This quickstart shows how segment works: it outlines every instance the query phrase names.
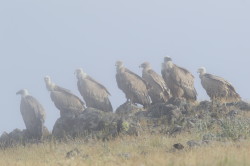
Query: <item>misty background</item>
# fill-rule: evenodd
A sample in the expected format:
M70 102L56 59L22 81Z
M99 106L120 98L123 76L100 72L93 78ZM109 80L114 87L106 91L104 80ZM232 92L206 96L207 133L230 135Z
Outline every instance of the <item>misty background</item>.
M243 99L250 101L250 93L250 4L249 0L211 0L207 1L193 0L158 0L154 1L150 0L77 0L73 1L65 0L0 0L0 73L1 77L0 96L0 134L4 131L9 132L16 128L25 129L19 108L21 98L15 94L20 89L27 88L32 96L38 99L45 109L47 114L45 125L51 130L59 114L50 98L49 93L46 89L43 77L48 74L56 84L68 89L82 98L78 92L74 73L75 69L81 67L92 77L107 87L112 95L110 98L114 109L125 102L124 94L118 89L115 78L115 64L116 60L122 60L125 66L141 76L141 71L138 66L145 61L150 62L154 70L160 73L161 64L164 56L171 56L175 64L186 68L196 76L195 83L199 100L209 99L201 86L199 77L196 72L198 67L205 66L208 72L222 77L231 82Z

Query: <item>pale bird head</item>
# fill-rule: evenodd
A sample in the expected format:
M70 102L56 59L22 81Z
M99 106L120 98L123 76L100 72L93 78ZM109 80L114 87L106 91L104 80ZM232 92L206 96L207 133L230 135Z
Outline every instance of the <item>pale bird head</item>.
M47 90L50 91L53 89L54 85L51 80L50 76L45 76L44 79L46 86Z
M197 74L198 73L202 75L206 73L206 68L205 67L201 67L197 70Z
M145 69L150 69L151 67L151 65L147 62L142 63L139 67Z
M122 61L117 61L115 64L116 67L120 67L119 68L124 66Z
M27 89L23 89L19 90L17 93L16 91L16 95L21 95L23 97L27 96L28 94L29 96L29 93Z
M44 77L44 80L46 84L50 84L51 82L51 80L50 75L49 77L48 75Z
M75 74L77 78L78 79L82 78L86 78L87 77L87 73L84 72L82 68L79 68L75 70Z
M165 57L164 58L164 62L167 62L172 61L172 58L168 56L167 56Z

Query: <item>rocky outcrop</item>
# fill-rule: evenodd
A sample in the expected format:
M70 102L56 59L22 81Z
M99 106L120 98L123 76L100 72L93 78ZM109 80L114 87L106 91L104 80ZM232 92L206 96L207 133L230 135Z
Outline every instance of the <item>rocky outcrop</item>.
M57 138L59 139L68 137L73 138L77 137L78 136L90 136L105 139L116 136L120 131L121 130L122 122L119 117L115 114L113 113L105 112L92 108L88 108L84 111L78 116L74 118L66 117L62 117L57 120L53 128L52 135Z
M4 148L11 147L18 145L24 145L28 143L38 143L45 139L49 137L50 134L47 128L44 125L43 130L43 135L41 140L34 139L30 133L25 129L24 130L16 129L9 133L5 132L1 135L0 140L0 148Z
M221 133L215 133L217 141L224 137L228 137L228 135L235 139L242 138L241 134L235 135L229 134L227 128L233 126L234 126L235 130L243 130L241 124L237 121L244 122L245 126L249 126L249 122L250 120L244 117L244 112L249 108L248 103L243 102L237 103L214 105L210 101L205 101L195 104L190 104L180 99L171 99L166 103L160 103L152 105L146 109L128 102L124 103L117 109L115 113L105 112L92 108L88 108L76 117L60 117L56 122L53 128L52 136L58 139L72 138L81 137L85 139L92 138L102 139L105 140L116 137L118 135L140 135L142 132L154 134L159 133L171 135L175 135L184 132L198 131L208 131L214 128L221 129ZM21 131L17 129L10 133L3 133L0 139L0 147L6 147L13 146L17 144L22 144L35 142L26 130ZM48 137L49 133L45 127L44 129L43 138ZM187 146L191 147L196 146L195 142L189 142ZM241 117L246 120L238 119ZM244 131L248 129L244 127Z

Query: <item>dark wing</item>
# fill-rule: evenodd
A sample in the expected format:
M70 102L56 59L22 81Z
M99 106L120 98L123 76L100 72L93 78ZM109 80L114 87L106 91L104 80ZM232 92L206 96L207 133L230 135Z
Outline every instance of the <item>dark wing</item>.
M80 92L86 103L87 107L88 107L96 108L100 110L107 111L105 112L113 111L113 109L108 97L109 95L109 93L104 86L99 86L102 84L100 84L95 81L94 81L88 77L87 78L80 80L78 80L78 89Z
M155 84L159 86L158 87L164 91L164 90L168 90L167 86L163 78L154 71L153 70L149 70L148 73L151 77L152 79L150 80L154 81Z
M75 95L71 93L65 92L55 91L51 91L51 98L55 105L60 111L65 112L69 112L78 113L82 112L85 108L84 103L80 98Z
M146 86L148 86L147 82L138 75L128 69L126 69L125 72L129 73L131 75L135 78L143 82ZM131 76L131 78L132 78L132 77ZM147 87L147 88L148 88L149 87Z
M92 78L93 77L88 76L87 79L88 79L94 83L102 89L106 91L107 93L107 94L111 95L110 92L105 88L107 87L105 87L101 84Z
M61 87L57 85L56 85L54 89L54 91L58 91L67 93L71 93L71 91L67 89Z
M127 69L126 71L125 69L124 75L123 84L125 84L126 89L128 92L130 96L134 96L132 97L135 102L143 105L146 106L150 104L150 99L148 93L148 87L146 81L141 78L141 77Z
M65 94L66 97L67 95L67 97L72 99L73 101L73 99L78 100L83 106L85 104L80 98L72 93L71 92L70 90L63 88L59 86L56 86L54 90L55 91L61 92Z
M191 98L195 100L196 100L197 93L195 88L194 87L194 76L187 70L176 65L175 64L172 71L171 69L170 75L176 82L176 84L182 88L183 88L185 95L187 98Z
M201 82L205 85L203 85L207 92L209 96L215 96L225 98L226 101L230 102L237 101L241 99L239 95L236 91L234 87L226 80L221 77L210 74L206 73L208 74L203 75L203 82Z

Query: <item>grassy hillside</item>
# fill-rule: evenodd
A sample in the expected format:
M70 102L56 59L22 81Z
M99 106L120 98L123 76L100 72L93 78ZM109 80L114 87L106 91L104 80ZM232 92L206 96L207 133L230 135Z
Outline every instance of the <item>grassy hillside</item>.
M166 105L155 106L151 110L139 112L129 110L128 115L120 115L125 119L121 124L119 134L105 136L115 129L111 124L111 130L100 130L96 133L91 133L82 137L66 137L61 142L51 135L43 140L43 143L35 143L29 140L24 142L22 132L15 129L18 142L11 143L12 139L11 134L1 136L1 138L7 137L7 144L0 144L0 166L75 166L81 165L106 166L126 165L139 166L157 166L161 165L174 166L246 166L250 165L250 108L249 104L232 105L216 107L211 107L211 104L207 102L201 102L197 106L189 107ZM92 124L101 124L105 126L110 126L110 117L115 116L111 113L107 114L92 110L84 114L88 117L81 121L86 122L90 119L92 123L83 123L88 130L89 125L98 126ZM183 145L183 149L177 149L172 145L176 144ZM108 117L104 122L109 122L109 123L99 123L98 118L102 120ZM72 126L66 124L69 130L74 130ZM136 132L128 132L134 128ZM96 114L100 116L93 119Z
M187 133L186 134L182 134L175 137L169 137L165 135L150 135L146 134L136 137L126 136L117 138L107 142L92 140L85 141L81 140L69 141L66 143L60 143L56 141L52 141L41 144L21 146L6 149L0 151L0 165L6 165L34 166L55 165L62 166L95 165L96 166L125 165L144 166L159 165L182 166L217 166L232 165L230 166L239 165L250 165L250 139L241 140L232 142L233 141L222 142L216 141L196 147L191 148L186 145L186 142L193 139L198 139L199 135ZM186 147L182 150L178 150L172 147L176 143L181 143Z

